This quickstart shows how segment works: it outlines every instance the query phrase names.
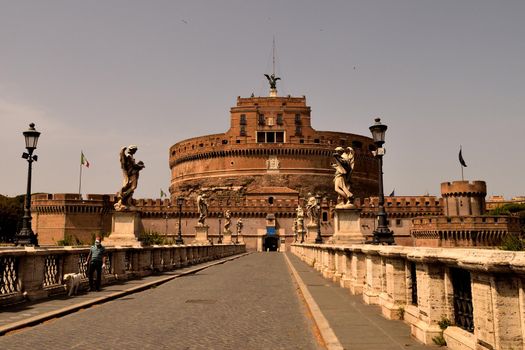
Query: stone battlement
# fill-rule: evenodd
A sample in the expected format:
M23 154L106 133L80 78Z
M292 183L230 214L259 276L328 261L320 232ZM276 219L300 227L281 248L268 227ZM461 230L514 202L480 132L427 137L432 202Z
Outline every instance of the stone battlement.
M471 181L473 182L465 181L454 181L452 182L445 182L441 183L441 193L443 197L452 196L469 195L486 196L487 189L486 188L486 181Z
M385 209L389 217L412 217L426 215L443 215L443 204L442 199L434 196L395 196L391 197L385 197ZM361 217L375 217L377 214L377 208L379 204L379 197L372 197L370 198L366 198L362 201L356 200L356 206L362 210Z

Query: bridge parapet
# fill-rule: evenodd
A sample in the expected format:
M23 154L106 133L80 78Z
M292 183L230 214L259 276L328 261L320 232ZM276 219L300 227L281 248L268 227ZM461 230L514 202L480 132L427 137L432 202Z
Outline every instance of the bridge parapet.
M435 248L364 245L293 244L292 252L322 273L324 277L334 280L353 294L361 294L365 303L380 305L384 317L391 319L402 319L411 326L411 334L426 344L433 344L436 337L444 337L449 349L476 349L480 348L499 349L521 348L525 337L525 325L518 321L523 313L522 299L525 292L525 253L483 249ZM452 323L443 331L439 326L445 321Z
M63 275L70 273L80 273L83 278L83 284L87 283L87 269L85 264L89 253L89 247L84 247L22 248L0 248L0 306L21 302L46 298L54 295L65 294L66 290L63 284ZM103 273L102 283L107 284L120 280L125 280L149 275L153 273L172 270L245 252L245 244L232 244L212 245L203 244L199 245L173 245L138 247L106 247L107 256L106 267Z

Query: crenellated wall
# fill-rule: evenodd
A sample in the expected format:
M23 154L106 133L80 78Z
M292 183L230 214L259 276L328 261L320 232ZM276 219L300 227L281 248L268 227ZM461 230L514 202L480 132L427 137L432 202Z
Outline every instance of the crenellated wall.
M58 241L66 239L70 237L81 242L91 243L93 237L110 231L114 199L115 195L88 194L85 199L76 194L64 193L59 193L55 194L36 194L32 196L32 228L38 235L40 245L56 245Z

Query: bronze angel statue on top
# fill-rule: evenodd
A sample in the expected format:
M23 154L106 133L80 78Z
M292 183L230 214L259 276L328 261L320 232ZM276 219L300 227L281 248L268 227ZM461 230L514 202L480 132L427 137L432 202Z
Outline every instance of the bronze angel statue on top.
M276 89L276 86L277 80L281 80L281 78L280 77L276 77L274 73L270 74L272 75L264 74L265 76L268 80L271 89Z

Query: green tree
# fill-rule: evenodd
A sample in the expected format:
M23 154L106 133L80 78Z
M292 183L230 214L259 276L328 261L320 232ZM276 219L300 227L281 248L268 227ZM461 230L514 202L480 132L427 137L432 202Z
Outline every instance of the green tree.
M18 229L20 225L23 215L24 195L20 195L15 197L9 197L0 195L0 241L8 242L12 240Z

